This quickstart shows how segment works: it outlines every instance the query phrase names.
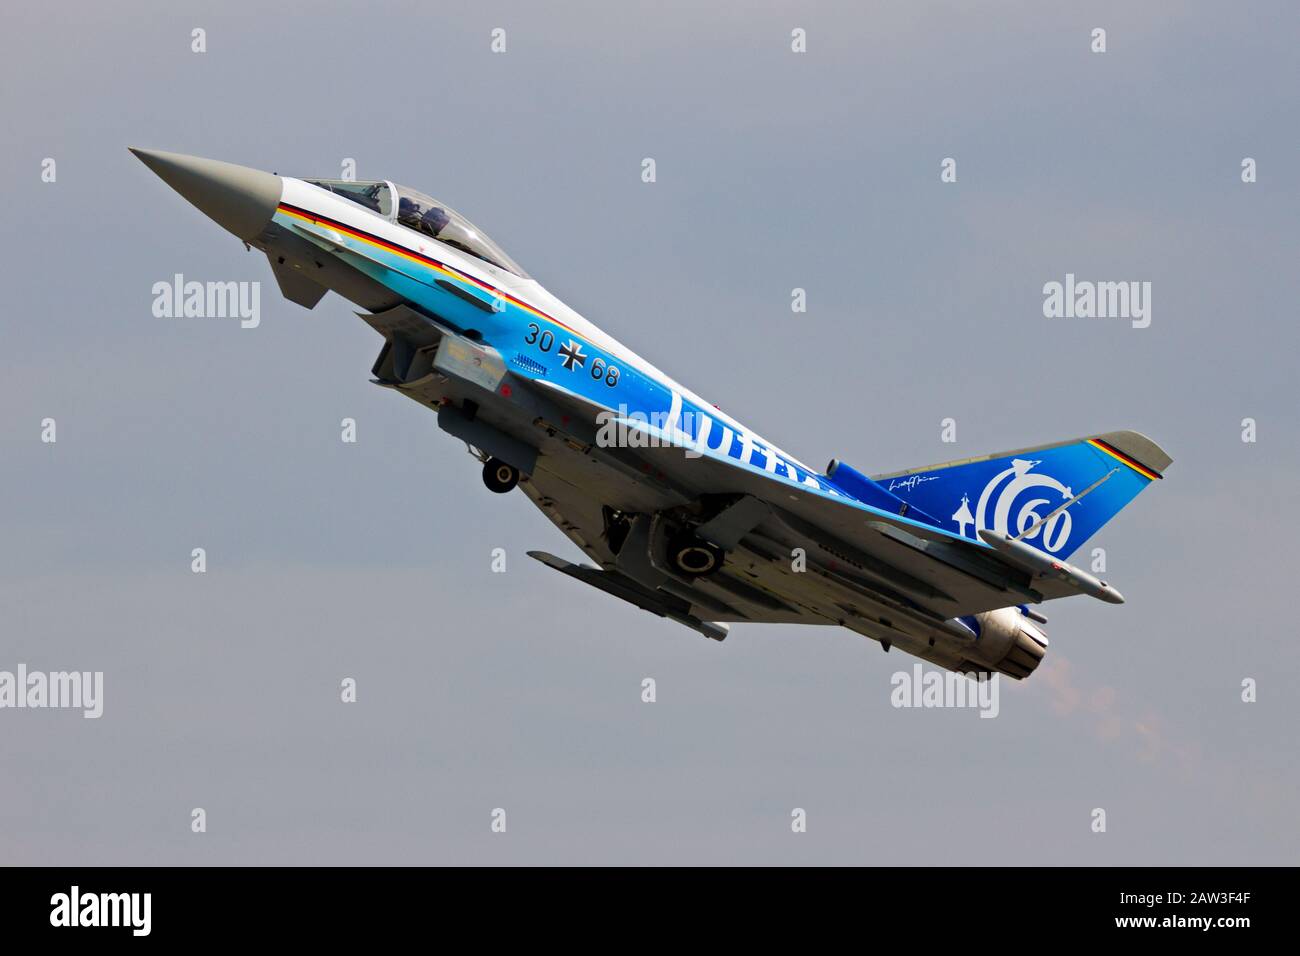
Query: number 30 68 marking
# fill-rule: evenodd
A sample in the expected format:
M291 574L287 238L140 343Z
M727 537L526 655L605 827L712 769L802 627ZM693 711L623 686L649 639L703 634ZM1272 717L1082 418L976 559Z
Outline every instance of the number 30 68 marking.
M525 338L526 344L535 345L542 353L549 353L554 345L555 338L551 330L543 330L537 323L528 323L528 333ZM595 358L592 363L590 374L595 381L603 380L605 385L612 388L616 386L620 377L620 369L616 366L608 364L600 358Z

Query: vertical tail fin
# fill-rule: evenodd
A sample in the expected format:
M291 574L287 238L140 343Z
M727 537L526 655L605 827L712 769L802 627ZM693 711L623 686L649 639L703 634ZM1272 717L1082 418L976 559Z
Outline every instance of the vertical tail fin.
M1015 537L1052 557L1067 558L1154 480L1159 480L1172 459L1151 439L1132 431L1120 431L872 477L882 488L964 536L978 541L978 529L992 530Z

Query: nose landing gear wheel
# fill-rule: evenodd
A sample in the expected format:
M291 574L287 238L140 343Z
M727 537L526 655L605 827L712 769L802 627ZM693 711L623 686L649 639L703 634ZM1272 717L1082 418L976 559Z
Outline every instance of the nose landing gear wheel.
M674 540L669 546L669 558L675 570L684 575L694 577L712 574L722 567L725 555L723 551L715 545L692 536L683 536Z
M520 477L519 470L497 458L490 458L484 465L482 476L484 483L488 489L495 493L502 494L509 492L518 484Z

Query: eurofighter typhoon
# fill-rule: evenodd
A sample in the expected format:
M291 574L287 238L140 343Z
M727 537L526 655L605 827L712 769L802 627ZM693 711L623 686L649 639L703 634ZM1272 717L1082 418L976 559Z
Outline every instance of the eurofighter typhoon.
M1044 658L1048 643L1037 604L1080 593L1115 605L1124 601L1116 589L1066 559L1166 469L1172 460L1156 443L1134 431L1116 431L941 464L869 476L836 459L819 473L673 380L557 299L466 218L422 192L387 181L304 180L183 154L131 149L165 183L248 246L265 253L284 297L310 310L331 289L362 309L357 314L383 338L372 380L435 411L440 429L463 441L481 463L484 484L494 493L520 489L593 563L574 563L540 550L528 553L547 567L720 642L733 622L838 625L951 670L1026 678Z

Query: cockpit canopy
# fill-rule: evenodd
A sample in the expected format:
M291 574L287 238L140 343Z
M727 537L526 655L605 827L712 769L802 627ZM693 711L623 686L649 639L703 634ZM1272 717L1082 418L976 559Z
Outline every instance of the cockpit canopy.
M523 278L529 277L499 246L465 218L444 204L418 191L388 182L359 182L335 180L309 180L314 184L359 204L397 223ZM397 202L394 209L394 192Z
M337 180L307 180L311 183L357 203L392 220L392 197L389 185L385 182L361 182Z
M500 268L526 278L526 274L500 247L465 218L442 203L418 191L397 185L398 203L397 222L485 261Z

